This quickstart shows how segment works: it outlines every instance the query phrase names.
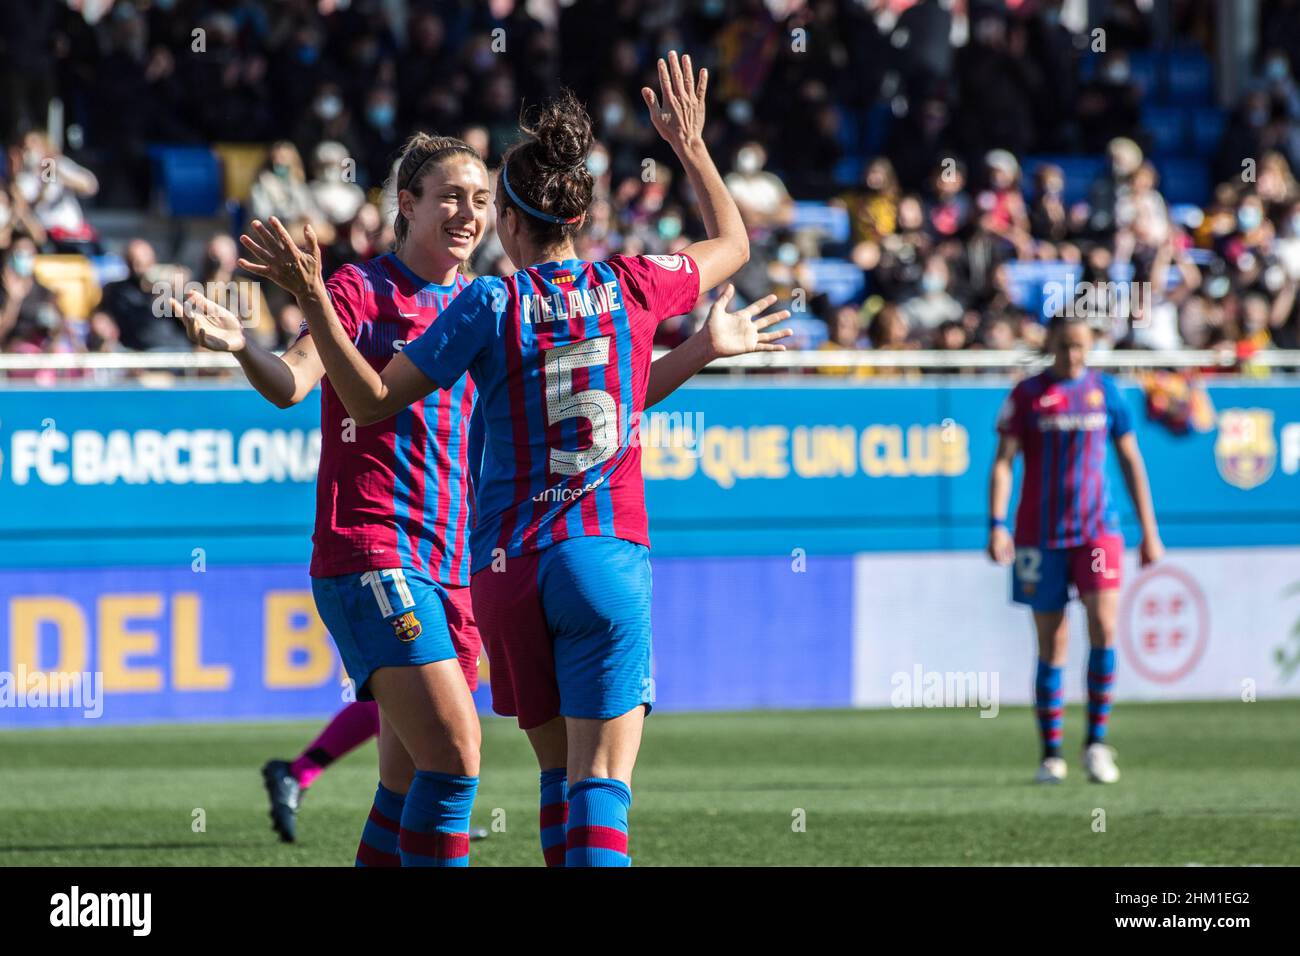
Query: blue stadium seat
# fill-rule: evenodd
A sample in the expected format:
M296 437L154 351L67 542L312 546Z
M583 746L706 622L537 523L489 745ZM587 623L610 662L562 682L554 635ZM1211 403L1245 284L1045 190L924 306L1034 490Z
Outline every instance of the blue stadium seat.
M1045 320L1050 301L1048 295L1048 283L1055 283L1058 298L1070 296L1083 271L1082 265L1063 262L1011 261L1005 264L1009 274L1011 298L1016 306Z
M883 152L894 120L892 109L888 103L877 103L867 113L861 144L862 152L868 155L876 155Z
M1147 107L1142 112L1142 126L1150 133L1153 152L1157 154L1179 154L1187 151L1188 130L1188 115L1183 109L1168 107Z
M111 282L117 281L129 277L129 269L126 262L121 256L114 254L105 254L90 257L90 262L94 272L96 282L101 288Z
M835 184L841 187L852 187L860 184L864 161L863 157L855 155L842 157L836 164L833 172Z
M1202 108L1190 111L1189 119L1191 146L1193 151L1199 155L1209 156L1217 152L1223 138L1227 117L1223 110L1215 108Z
M1065 177L1064 198L1067 204L1085 201L1092 183L1104 171L1107 161L1106 156L1059 156L1041 155L1025 157L1023 164L1024 173L1023 186L1026 195L1032 195L1034 186L1034 177L1038 168L1046 163L1061 166Z
M850 262L834 259L815 259L805 262L811 274L816 293L825 293L832 305L836 306L855 301L862 295L866 287L866 276L862 269Z
M1203 220L1203 211L1199 205L1188 203L1178 203L1169 205L1169 212L1171 220L1185 229L1196 229Z
M803 350L810 350L817 349L829 339L829 330L826 323L818 319L809 317L805 314L792 316L779 324L778 329L790 328L794 334L788 339L784 343L788 349Z
M1139 88L1142 100L1149 102L1158 99L1163 95L1164 86L1159 55L1150 51L1132 51L1129 55L1131 81Z
M1192 106L1200 106L1212 99L1213 71L1211 61L1197 48L1181 48L1163 54L1163 68L1165 83L1165 94L1169 103Z
M837 140L845 154L855 154L859 152L861 144L861 134L859 116L858 112L845 106L836 106L835 111L839 119L837 135Z
M154 145L149 148L154 186L165 214L181 217L207 217L216 214L222 206L222 176L220 163L215 153L207 147L163 145Z
M1169 204L1191 203L1204 206L1211 197L1211 178L1206 161L1194 158L1166 158L1156 158L1155 163L1160 175L1159 190Z
M824 233L829 241L836 243L847 242L850 236L850 222L847 210L841 207L821 203L800 201L794 204L793 228L818 230Z

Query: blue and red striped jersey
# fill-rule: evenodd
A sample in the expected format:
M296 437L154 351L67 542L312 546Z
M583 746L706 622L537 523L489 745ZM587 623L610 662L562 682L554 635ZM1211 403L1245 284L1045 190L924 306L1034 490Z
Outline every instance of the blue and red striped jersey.
M1132 414L1111 378L1089 368L1077 379L1058 379L1050 369L1018 383L1008 397L997 422L998 432L1018 438L1024 455L1024 471L1013 539L1017 545L1047 548L1077 547L1102 535L1119 531L1118 515L1112 503L1106 469L1108 439L1118 439L1132 430Z
M470 477L469 421L477 398L473 381L460 375L446 391L437 391L388 419L365 426L355 425L326 376L321 395L321 457L317 483L317 506L311 576L326 577L390 567L417 568L442 584L465 586L469 584L469 532L473 522L474 503ZM407 344L420 336L468 283L461 275L448 285L429 284L409 270L395 255L387 254L360 264L343 266L326 282L330 298L343 328L369 364L379 371Z
M490 564L496 555L514 556L544 549L554 543L577 536L610 536L649 545L638 427L647 389L654 331L658 321L690 311L700 295L697 265L687 255L618 257L605 261L570 260L541 264L507 276L477 278L403 354L440 387L451 388L468 370L480 390L485 432L481 471L476 483L478 518L471 537L473 571Z

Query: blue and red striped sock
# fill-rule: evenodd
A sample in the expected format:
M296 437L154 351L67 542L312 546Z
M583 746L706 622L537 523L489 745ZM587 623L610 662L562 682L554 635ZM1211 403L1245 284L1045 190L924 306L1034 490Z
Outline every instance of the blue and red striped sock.
M402 867L420 866L453 867L469 865L469 821L479 777L462 776L433 771L417 771L407 796L401 818L399 845Z
M566 844L566 827L569 809L567 788L566 769L562 767L540 771L540 804L539 819L540 841L544 859L547 867L561 867L565 866Z
M1087 712L1088 722L1087 744L1103 742L1106 738L1112 698L1111 689L1114 678L1116 656L1114 648L1094 648L1090 648L1087 675L1088 708Z
M1037 721L1042 742L1044 758L1060 756L1063 733L1064 704L1063 700L1062 667L1054 666L1040 658L1038 662L1035 683L1035 701Z
M400 867L401 863L398 846L398 840L405 796L387 789L380 783L377 789L372 807L363 831L356 855L355 867Z
M620 780L605 778L589 778L576 783L569 791L569 814L566 835L565 867L624 867L632 865L628 850L628 812L632 799L630 788Z

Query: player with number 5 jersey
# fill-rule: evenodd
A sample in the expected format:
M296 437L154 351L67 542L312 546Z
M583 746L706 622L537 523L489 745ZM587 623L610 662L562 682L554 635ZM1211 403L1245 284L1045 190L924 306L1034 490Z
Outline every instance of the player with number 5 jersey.
M490 660L494 710L517 717L541 764L543 846L556 864L562 836L565 866L627 865L631 773L655 690L651 672L649 540L636 423L638 415L717 355L776 348L782 333L765 331L789 313L777 312L754 321L774 296L729 314L730 288L713 304L710 337L697 352L675 349L651 384L651 346L657 322L690 309L703 291L721 283L749 257L744 223L702 141L707 75L673 53L659 63L661 98L643 89L652 122L686 167L709 237L672 256L615 257L598 263L577 258L572 242L591 202L593 180L584 163L593 141L589 116L570 93L546 103L502 161L496 192L497 230L506 253L522 269L504 278L476 278L421 336L377 376L328 316L304 309L335 387L358 421L374 420L470 373L480 392L486 435L476 521L471 537L474 605Z

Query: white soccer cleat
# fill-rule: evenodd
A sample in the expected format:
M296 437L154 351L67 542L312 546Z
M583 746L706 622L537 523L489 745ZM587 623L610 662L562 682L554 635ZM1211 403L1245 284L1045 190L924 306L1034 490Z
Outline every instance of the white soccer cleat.
M1118 782L1121 773L1115 763L1115 749L1103 743L1095 743L1086 747L1083 753L1083 760L1088 777L1092 782L1108 784Z
M1035 776L1035 782L1045 784L1054 784L1062 782L1067 774L1067 765L1064 759L1060 757L1048 757L1043 759Z

